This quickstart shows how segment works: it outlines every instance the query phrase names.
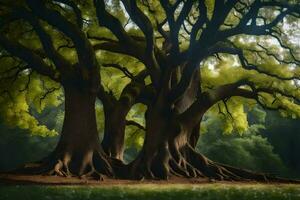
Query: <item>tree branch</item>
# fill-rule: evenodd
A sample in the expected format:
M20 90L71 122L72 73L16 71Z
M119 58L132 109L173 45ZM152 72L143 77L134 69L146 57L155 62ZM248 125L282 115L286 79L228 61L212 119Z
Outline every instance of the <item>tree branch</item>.
M188 48L192 48L192 47L196 42L196 38L199 32L200 28L202 28L205 23L208 22L207 9L205 2L205 0L198 0L198 7L200 14L200 15L195 23L192 27L190 38L190 47Z
M146 54L151 56L154 50L154 32L151 21L149 19L138 7L135 0L122 0L123 3L132 20L136 23L146 37Z
M26 62L31 68L42 75L46 76L57 82L60 82L60 77L58 77L55 71L48 65L44 62L42 58L31 50L27 48L18 42L9 40L7 37L2 34L0 36L0 45L8 52L14 56L15 56Z
M82 31L75 25L70 22L63 16L58 12L50 9L46 7L43 1L37 0L26 0L27 4L34 14L48 23L63 33L70 38L71 38L74 44L78 55L78 59L81 67L85 67L89 69L97 69L97 64L95 54L92 46L89 41L86 37L83 31Z
M140 124L135 121L131 120L126 120L126 125L129 126L134 126L144 131L146 131L146 128Z
M112 31L112 32L118 39L122 49L125 49L135 56L140 58L144 63L148 69L153 83L158 87L158 83L160 80L160 68L156 59L154 49L154 43L152 26L150 21L137 7L134 1L130 0L130 2L124 1L125 5L129 11L129 13L133 17L137 24L141 29L144 33L146 37L146 50L149 51L150 55L145 54L144 46L138 43L131 37L127 33L124 29L119 20L108 12L106 11L105 6L105 2L102 0L94 0L94 4L96 8L97 17L100 25L105 27ZM134 16L135 13L138 16ZM150 33L147 32L150 31Z
M144 57L142 53L143 52L137 51L139 50L134 50L130 48L125 48L127 47L123 45L118 42L112 41L110 42L106 42L95 44L93 47L95 51L102 50L104 50L109 51L114 53L118 53L131 56L140 60L144 63L145 63Z
M66 67L70 68L71 66L69 62L65 59L56 51L54 45L53 47L53 42L51 36L48 34L46 32L37 19L29 12L24 9L20 8L16 8L15 13L15 14L29 22L32 26L37 34L40 40L44 50L47 55L53 62L58 69L62 71L65 70Z
M280 80L289 80L300 79L300 77L299 76L283 77L277 74L275 74L259 69L260 68L255 65L251 64L250 65L244 55L242 50L237 48L231 47L217 47L209 49L210 53L211 54L222 53L226 53L238 56L242 67L247 70L254 70L262 74L268 75L268 76L279 79Z
M119 64L115 63L105 63L101 65L104 67L111 67L119 70L127 77L131 79L134 79L134 75L125 67L124 67Z
M71 0L52 0L55 2L61 3L66 5L72 8L74 13L75 13L76 19L77 24L80 29L84 28L83 27L83 22L82 13L81 11L76 4L76 3Z
M127 34L119 20L108 12L107 12L105 8L105 4L104 0L94 0L94 4L96 9L97 18L100 25L105 27L112 31L112 32L118 39L121 43L129 45L134 45L134 42L131 37Z
M244 15L244 16L240 21L240 22L235 28L229 29L222 31L219 32L217 38L221 38L222 41L226 38L236 35L240 34L257 35L270 35L272 32L272 28L276 27L278 23L282 21L287 15L300 14L300 6L298 5L291 5L287 3L277 2L269 1L271 2L265 2L257 0L252 4L252 5L248 13ZM260 9L264 7L278 7L285 10L281 11L281 13L276 16L269 24L258 26L257 27L256 22L257 14L259 10ZM251 23L249 26L248 23L251 18Z

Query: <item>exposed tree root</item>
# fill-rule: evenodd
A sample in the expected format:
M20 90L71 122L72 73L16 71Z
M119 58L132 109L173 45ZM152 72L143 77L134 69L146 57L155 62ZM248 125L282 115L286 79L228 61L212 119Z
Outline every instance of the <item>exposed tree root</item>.
M114 177L124 179L129 179L142 180L146 179L159 180L166 180L172 176L190 178L207 178L212 181L246 181L269 182L292 183L300 183L300 181L279 178L262 173L258 173L214 162L197 152L189 145L178 148L172 147L170 151L169 148L161 148L159 151L146 155L143 149L140 155L133 162L128 165L125 164L120 160L112 158L106 158L103 154L98 151L89 151L82 156L74 155L70 153L54 153L40 162L28 164L21 168L15 171L15 173L30 174L37 174L52 175L64 177L69 177L76 176L85 179L103 180L104 176Z
M36 175L39 174L53 176L51 175L64 177L79 176L80 178L89 179L103 180L103 177L106 176L113 177L114 173L112 168L107 158L102 155L99 151L89 151L81 156L77 155L73 155L70 153L55 153L39 162L27 164L21 168L14 171L14 173L20 173Z
M295 180L291 180L279 178L262 173L258 173L222 164L217 163L210 160L201 154L197 152L189 145L186 145L180 149L173 149L172 154L161 151L154 153L151 158L147 157L142 153L137 159L127 166L127 178L138 179L167 179L171 176L183 177L190 178L207 178L213 181L246 181L269 182L294 183L300 183L300 181ZM164 150L167 151L168 149Z

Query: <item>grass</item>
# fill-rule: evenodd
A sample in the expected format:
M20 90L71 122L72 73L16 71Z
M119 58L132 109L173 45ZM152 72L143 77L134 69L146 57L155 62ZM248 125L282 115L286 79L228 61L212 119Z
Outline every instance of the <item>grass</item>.
M0 200L52 200L58 200L62 199L67 200L92 200L96 199L107 200L121 200L125 199L136 200L148 200L152 199L157 200L167 200L171 199L182 200L215 200L219 199L226 200L300 200L300 185L274 185L252 184L218 184L210 184L192 185L184 184L158 185L150 184L128 185L100 186L23 186L1 186L0 191Z

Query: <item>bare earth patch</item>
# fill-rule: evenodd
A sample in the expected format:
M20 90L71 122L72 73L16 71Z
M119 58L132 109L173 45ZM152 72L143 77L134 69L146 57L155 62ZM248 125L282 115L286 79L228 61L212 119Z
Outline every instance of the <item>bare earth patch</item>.
M7 174L0 174L0 185L28 185L26 184L33 185L89 185L100 186L125 185L148 184L204 184L213 183L218 182L216 183L235 184L245 184L258 183L253 181L216 181L212 179L204 178L185 178L173 177L168 180L134 180L116 179L105 177L103 181L100 181L92 179L73 177L50 176L44 175L31 175L15 174L11 174L5 173ZM267 182L264 184L280 184L282 183L271 182Z

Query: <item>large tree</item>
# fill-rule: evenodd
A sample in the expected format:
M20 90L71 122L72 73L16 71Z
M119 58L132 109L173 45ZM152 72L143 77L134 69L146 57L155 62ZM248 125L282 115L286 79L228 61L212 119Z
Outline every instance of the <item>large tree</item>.
M67 175L71 172L78 175L89 174L97 175L101 173L129 178L167 178L171 175L191 177L205 177L235 180L246 178L263 180L266 176L215 163L194 150L199 137L200 124L204 115L209 111L224 117L224 130L229 133L234 129L241 131L248 128L244 105L258 104L265 109L278 110L287 115L299 117L299 47L297 33L300 12L299 1L230 0L152 1L117 0L109 1L100 0L88 1L54 0L27 0L14 3L1 2L1 33L0 44L3 49L1 55L5 62L4 79L10 79L14 82L19 76L21 86L25 85L21 92L28 91L31 79L31 72L41 75L43 80L48 80L62 86L65 98L65 119L59 143L55 151L37 167L43 171L52 171L60 175ZM126 124L133 125L145 130L145 138L143 146L137 158L127 165L117 161L123 159L125 128ZM98 137L95 113L95 101L97 97L102 101L105 120L105 127L102 151ZM135 103L143 103L147 108L145 115L145 127L134 121L126 121L127 114ZM116 95L104 85L115 80L103 80L103 68L111 68L126 76L126 81L117 80L113 87L119 87ZM10 98L12 89L5 84L1 84L4 88L3 92ZM21 27L22 32L16 31L15 27ZM55 89L48 89L46 95ZM24 30L29 28L30 35ZM38 43L29 43L38 39Z
M55 174L66 176L73 175L87 176L92 175L100 177L102 173L108 175L114 175L109 161L117 160L118 162L123 160L125 125L138 125L135 121L126 122L126 116L132 106L139 101L144 101L144 81L148 72L137 65L131 58L125 56L120 59L98 51L112 48L119 45L94 44L94 41L114 41L112 35L106 33L98 27L96 18L92 2L68 1L20 1L13 3L2 2L2 34L1 47L2 45L1 61L4 66L1 72L1 91L3 95L1 102L3 117L7 123L29 129L33 134L54 135L55 131L49 130L30 114L30 107L41 111L47 106L57 106L63 98L65 114L62 131L59 142L54 152L39 163L25 166L26 171ZM104 136L101 147L98 136L95 113L95 101L97 97L102 101L105 120L104 127ZM114 94L111 88L106 86L108 82L112 83L111 76L112 72L114 77L124 76L127 78L113 84ZM120 64L125 63L135 63L134 68L138 69L136 73L131 72ZM101 72L104 77L103 85L101 81ZM62 95L59 87L63 87L63 95ZM100 65L98 59L103 61ZM110 75L105 74L107 70ZM116 87L120 83L120 88Z
M249 99L264 108L285 111L294 115L299 116L299 92L298 88L299 72L298 68L299 62L297 51L297 38L292 36L292 31L297 29L299 25L299 2L263 1L259 0L253 1L201 1L170 1L166 0L158 1L137 1L125 0L121 1L132 23L144 35L144 40L130 35L115 16L107 11L104 0L94 0L100 25L109 29L119 41L120 48L109 50L134 57L143 63L149 74L151 81L151 96L147 104L145 141L139 156L127 166L126 173L131 177L152 177L166 178L171 174L193 177L200 176L229 179L250 178L264 179L266 177L214 163L195 151L194 146L199 136L199 124L205 113L218 105L220 113L229 112L228 105L230 101L237 101L238 97ZM215 77L207 73L217 73ZM236 108L243 109L239 104Z
M7 85L3 82L4 91L10 96L14 80L24 77L28 77L28 81L25 86L21 93L35 86L31 82L31 74L34 73L40 75L40 80L47 80L62 86L64 92L65 114L63 126L59 142L54 152L38 164L33 167L33 171L41 173L46 172L62 175L71 175L71 173L78 175L94 175L101 177L100 173L112 175L113 171L101 146L97 130L95 111L95 103L99 90L103 89L100 83L99 65L96 57L96 53L93 46L87 37L86 32L86 23L83 18L84 12L89 12L85 9L90 8L90 4L70 1L45 1L29 0L25 1L9 2L1 1L1 34L0 43L3 49L2 50L1 58L7 61L7 69L2 71L2 81L13 79L12 84ZM45 85L39 89L46 90L40 101L46 98L48 94L54 91L53 87ZM22 102L26 105L26 97ZM19 81L21 86L25 84ZM40 42L29 42L38 40ZM32 166L26 168L31 170ZM20 64L14 65L15 62ZM18 89L17 85L14 89Z

